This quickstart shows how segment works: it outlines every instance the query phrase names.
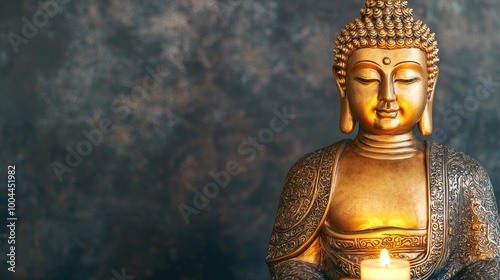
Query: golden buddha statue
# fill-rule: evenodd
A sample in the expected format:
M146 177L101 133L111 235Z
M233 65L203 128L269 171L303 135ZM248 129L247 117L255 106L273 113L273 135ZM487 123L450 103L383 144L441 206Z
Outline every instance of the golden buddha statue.
M414 20L411 9L407 7L407 1L393 0L380 1L366 0L366 8L361 9L361 17L346 25L336 40L333 73L340 93L341 107L340 130L349 135L359 123L359 132L354 140L344 140L306 155L293 165L287 177L280 201L266 259L274 279L339 279L343 277L360 277L360 260L376 258L382 249L389 249L392 258L410 261L411 279L500 279L500 221L492 186L486 171L480 164L468 156L432 141L419 142L413 132L416 124L424 137L432 134L432 107L438 74L438 49L434 34L419 20Z

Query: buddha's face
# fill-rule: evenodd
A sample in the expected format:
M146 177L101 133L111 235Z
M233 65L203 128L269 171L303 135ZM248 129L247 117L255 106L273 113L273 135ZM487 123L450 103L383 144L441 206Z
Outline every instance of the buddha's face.
M417 48L393 49L393 50L369 48L357 49L350 54L346 69L346 80L345 93L348 100L352 115L359 124L361 129L369 133L381 135L399 134L411 131L421 118L428 101L428 82L427 61L425 52Z

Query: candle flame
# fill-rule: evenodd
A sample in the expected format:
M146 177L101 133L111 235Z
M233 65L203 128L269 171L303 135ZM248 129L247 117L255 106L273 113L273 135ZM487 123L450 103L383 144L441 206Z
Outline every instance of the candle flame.
M390 267L390 257L388 251L385 249L384 248L381 252L380 257L380 262L383 267Z

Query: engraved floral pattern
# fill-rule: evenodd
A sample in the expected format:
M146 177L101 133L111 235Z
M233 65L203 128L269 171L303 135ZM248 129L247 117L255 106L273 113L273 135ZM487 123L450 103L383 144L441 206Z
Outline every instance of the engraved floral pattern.
M333 174L333 163L340 143L306 155L293 166L290 171L285 182L285 186L281 196L276 218L274 229L272 234L267 254L268 260L282 257L294 253L302 246L309 241L317 230L324 215L328 204Z
M318 266L302 262L294 261L285 261L274 266L270 269L273 271L273 280L327 280L326 275L320 270Z

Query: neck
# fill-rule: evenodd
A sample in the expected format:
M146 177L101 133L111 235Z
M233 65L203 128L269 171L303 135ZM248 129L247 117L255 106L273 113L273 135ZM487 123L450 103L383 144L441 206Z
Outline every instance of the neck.
M392 160L408 159L422 152L423 150L421 144L416 139L413 130L407 133L396 135L375 135L367 133L360 129L359 133L353 143L353 147L355 152L363 156L375 159Z

